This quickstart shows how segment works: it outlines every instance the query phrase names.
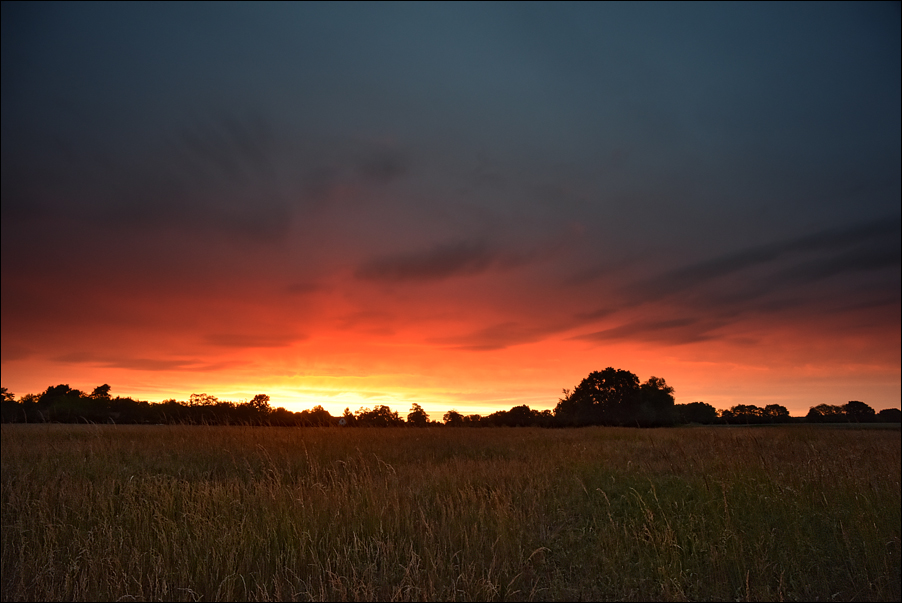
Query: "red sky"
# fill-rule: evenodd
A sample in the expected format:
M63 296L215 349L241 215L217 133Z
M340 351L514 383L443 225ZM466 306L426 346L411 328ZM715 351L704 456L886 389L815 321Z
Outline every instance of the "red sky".
M448 409L485 413L522 404L544 410L591 371L612 367L667 379L680 403L784 405L798 416L815 404L861 400L878 409L900 406L902 131L898 5L749 6L489 5L360 6L353 14L331 5L218 6L215 19L201 6L3 5L2 138L2 385L19 396L62 383L85 390L109 382L115 394L156 401L203 392L236 401L268 392L274 403L296 411L320 403L333 413L384 403L403 413L416 401L438 418Z
M836 297L835 284L828 280L755 299L747 279L737 300L715 299L724 283L700 284L690 294L643 292L631 273L648 269L636 265L612 268L582 282L580 235L518 265L494 259L473 267L450 256L492 255L469 247L433 248L410 257L427 258L411 267L405 255L394 258L398 273L380 279L360 274L368 264L332 248L328 267L316 273L292 265L291 258L306 254L290 248L268 249L209 245L199 254L190 240L173 240L166 259L155 257L151 266L138 266L146 242L96 233L96 253L54 260L57 269L18 276L16 294L4 297L4 385L19 395L62 382L85 390L109 382L116 393L156 401L203 392L238 401L264 391L276 404L297 410L320 403L333 413L383 403L405 412L414 401L438 415L449 409L483 413L525 403L534 408L553 408L562 388L571 388L590 372L610 366L632 370L643 380L655 374L676 388L677 402L706 401L722 409L737 404L782 404L801 415L812 405L862 399L878 409L892 406L899 398L899 317L891 303L852 309L843 297L814 305L809 300Z

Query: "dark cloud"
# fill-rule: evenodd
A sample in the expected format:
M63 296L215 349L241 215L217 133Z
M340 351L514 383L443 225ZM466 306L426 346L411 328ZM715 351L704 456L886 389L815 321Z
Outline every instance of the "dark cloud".
M577 313L574 317L578 322L592 322L606 317L616 312L616 308L602 308L600 309L588 312Z
M741 276L752 281L741 284L737 295L746 300L785 287L792 287L846 273L868 272L899 266L902 255L902 231L898 215L862 224L826 230L787 241L753 247L681 268L640 282L629 287L628 291L636 301L651 301L676 294L708 287L731 277Z
M393 334L395 330L394 325L397 320L397 316L387 312L368 309L347 314L338 319L336 326L340 329L378 335L389 335Z
M502 349L515 345L529 343L543 339L558 329L553 327L530 325L514 322L505 322L496 324L461 335L429 339L431 343L462 350L477 351L488 351Z
M597 311L577 314L574 319L581 324L601 319L626 321L621 325L574 337L579 340L598 342L617 339L633 339L679 344L699 342L718 337L717 329L755 317L801 311L807 316L837 316L859 310L884 317L886 311L901 305L899 268L902 263L902 247L899 218L892 217L860 224L825 230L786 241L752 247L657 275L627 286L621 290L620 301ZM657 315L655 320L634 318L637 311Z
M498 254L490 250L486 243L478 242L462 241L436 246L421 252L407 253L379 258L363 264L355 271L355 276L360 279L387 282L415 282L443 280L448 278L480 274L488 270L498 258Z
M824 257L815 258L781 270L775 276L778 281L803 284L846 274L862 273L902 267L902 246L897 236L867 240L858 245Z
M280 147L267 120L253 115L246 116L198 116L179 126L167 123L127 144L91 133L61 132L53 143L26 142L17 157L4 158L3 217L13 219L30 218L69 220L76 228L83 224L105 223L110 227L140 229L167 227L196 233L220 230L247 239L271 240L284 234L297 202L285 194L293 181L292 170L286 166L286 149Z
M305 282L297 282L289 285L285 287L285 291L290 294L305 295L314 293L321 290L321 286L315 283Z
M358 171L363 178L374 181L378 183L388 183L401 177L407 172L408 166L404 158L398 151L383 149L373 151L358 164Z
M208 335L204 339L206 342L216 346L242 348L263 348L286 347L299 340L305 339L306 337L289 334L240 333L219 333Z
M34 355L34 351L30 346L4 341L2 347L2 361L10 361L26 359Z
M109 357L91 353L73 352L51 358L55 362L78 364L90 364L104 367L141 370L146 371L215 371L231 366L237 366L241 363L233 362L220 362L212 363L197 359L190 359L182 358L176 359L129 357Z
M511 244L504 247L502 241L503 233L495 233L497 239L491 245L483 239L468 239L433 246L424 250L379 257L364 263L354 272L358 279L388 282L421 282L442 280L454 277L477 275L491 270L505 272L556 259L565 251L568 241L560 235L537 237L533 244L518 246Z
M701 320L694 318L678 318L659 320L637 320L611 328L573 337L572 339L593 342L600 342L612 340L635 339L644 341L663 342L674 345L693 343L714 339L719 337L712 332L728 323L724 321Z

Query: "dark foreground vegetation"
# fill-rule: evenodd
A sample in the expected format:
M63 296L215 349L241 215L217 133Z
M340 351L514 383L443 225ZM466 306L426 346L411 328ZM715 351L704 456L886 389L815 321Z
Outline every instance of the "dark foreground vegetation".
M863 402L851 401L841 406L825 404L812 407L806 417L792 417L784 406L775 404L766 406L738 405L721 411L704 402L675 404L672 388L662 378L652 377L642 384L634 373L610 368L592 373L571 391L565 389L554 410L538 411L523 405L484 416L475 414L464 415L453 409L444 414L442 423L430 419L428 414L415 402L405 419L386 405L352 411L347 408L342 416L334 417L321 406L298 412L271 407L269 395L259 394L249 401L236 403L205 394L192 394L188 401L167 400L154 404L125 397L112 397L110 385L99 385L89 394L65 385L52 386L39 395L27 394L18 399L3 387L1 415L3 423L44 423L187 424L222 425L420 427L443 425L453 427L567 427L595 425L641 427L669 426L683 424L759 424L840 422L845 423L899 423L902 419L902 410L885 409L878 412Z
M900 452L898 428L873 429L806 426L722 429L710 427L641 430L610 427L575 429L319 429L112 425L2 425L2 600L803 600L900 600Z

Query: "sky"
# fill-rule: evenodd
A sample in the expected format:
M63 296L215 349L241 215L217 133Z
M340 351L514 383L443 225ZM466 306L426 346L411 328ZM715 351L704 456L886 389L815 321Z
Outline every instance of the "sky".
M416 402L436 419L449 409L481 414L522 404L545 410L592 371L612 367L666 379L679 403L783 405L798 416L814 405L861 400L878 409L900 406L902 83L899 3L638 4L322 4L2 3L2 384L19 397L62 382L86 391L108 382L114 394L155 401L203 392L236 402L266 392L274 405L297 411L320 403L333 414L384 403L403 414Z

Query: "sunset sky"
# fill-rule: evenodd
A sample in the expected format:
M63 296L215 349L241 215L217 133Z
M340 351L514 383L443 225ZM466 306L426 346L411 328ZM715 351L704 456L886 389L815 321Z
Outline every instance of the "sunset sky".
M2 3L2 385L20 397L62 382L83 390L108 382L116 394L158 401L202 392L237 401L268 392L274 405L299 410L321 403L331 413L384 403L403 413L418 402L437 420L447 409L484 413L523 404L545 410L591 371L612 367L667 379L680 403L784 405L796 416L815 404L862 400L877 409L900 406L902 79L899 4L23 4Z

